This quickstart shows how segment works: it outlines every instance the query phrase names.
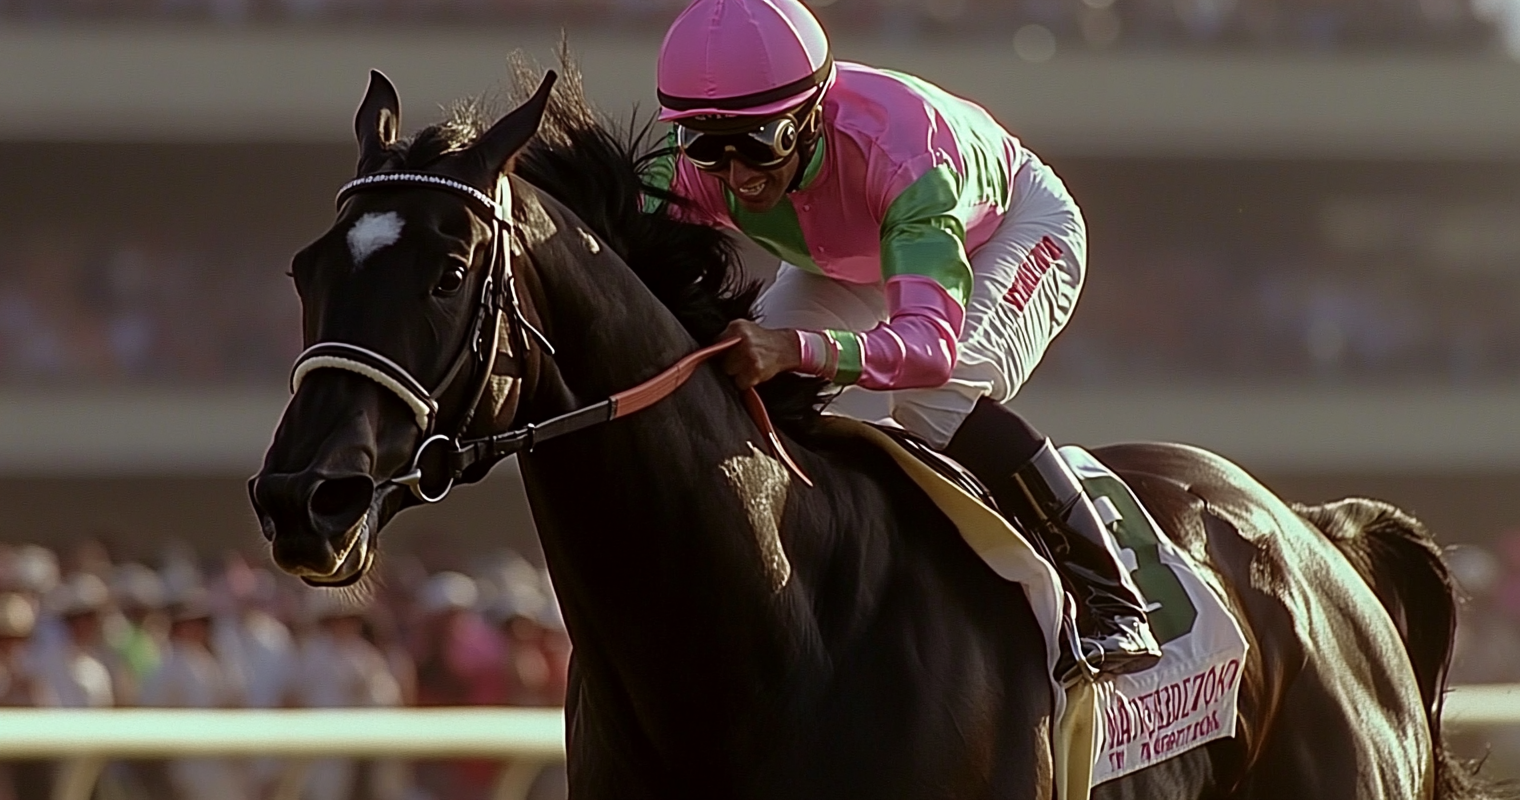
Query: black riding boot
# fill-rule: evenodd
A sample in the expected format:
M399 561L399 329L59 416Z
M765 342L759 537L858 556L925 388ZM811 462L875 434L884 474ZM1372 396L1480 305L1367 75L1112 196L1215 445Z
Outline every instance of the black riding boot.
M1146 619L1145 602L1117 556L1117 547L1082 486L1051 443L1010 410L984 399L968 418L944 452L981 478L1003 513L1013 517L1051 553L1059 574L1081 601L1085 614L1081 641L1087 665L1101 673L1124 674L1151 667L1162 654ZM1066 654L1057 662L1057 676L1067 682L1088 669Z

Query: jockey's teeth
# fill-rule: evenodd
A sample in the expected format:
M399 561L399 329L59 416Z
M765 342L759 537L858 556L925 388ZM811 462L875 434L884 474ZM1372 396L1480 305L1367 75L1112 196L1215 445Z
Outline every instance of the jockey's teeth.
M743 186L738 189L739 194L746 197L754 197L759 195L765 187L768 181L764 179L762 179L753 183Z

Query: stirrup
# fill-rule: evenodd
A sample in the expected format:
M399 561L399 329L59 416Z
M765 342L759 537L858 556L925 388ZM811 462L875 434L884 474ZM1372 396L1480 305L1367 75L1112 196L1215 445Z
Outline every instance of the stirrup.
M1156 665L1162 657L1162 652L1147 622L1141 618L1125 617L1110 622L1119 632L1088 640L1100 651L1101 662L1096 665L1100 673L1119 675L1142 671Z
M1096 680L1099 673L1095 665L1101 654L1090 648L1093 643L1078 633L1076 605L1076 599L1070 591L1064 591L1063 616L1056 634L1057 651L1052 675L1062 687L1068 689L1080 682Z
M1074 647L1063 647L1056 661L1055 676L1062 685L1068 687L1084 680L1092 681L1106 675L1115 676L1140 672L1157 665L1163 655L1147 627L1126 631L1142 641L1129 643L1139 647L1106 647L1104 643L1111 643L1118 636L1096 637L1080 637Z

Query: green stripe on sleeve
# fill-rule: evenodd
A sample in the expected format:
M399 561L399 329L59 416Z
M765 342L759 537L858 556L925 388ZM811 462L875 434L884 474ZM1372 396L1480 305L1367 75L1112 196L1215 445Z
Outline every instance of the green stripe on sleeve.
M961 179L949 165L941 164L927 172L904 190L890 205L881 226L883 279L903 275L920 275L936 281L955 299L964 306L969 300L973 283L972 272L964 245L966 234L963 220L959 214Z
M833 383L843 386L854 384L859 380L863 369L861 340L855 331L829 330L824 333L838 345L838 361Z

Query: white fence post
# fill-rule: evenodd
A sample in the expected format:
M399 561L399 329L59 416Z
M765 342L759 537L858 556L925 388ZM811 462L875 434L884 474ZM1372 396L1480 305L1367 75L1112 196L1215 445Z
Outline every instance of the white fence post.
M52 791L52 800L89 800L106 762L105 757L85 756L71 759L60 764Z
M533 784L545 765L542 761L534 759L514 759L504 764L497 779L491 800L525 800Z

